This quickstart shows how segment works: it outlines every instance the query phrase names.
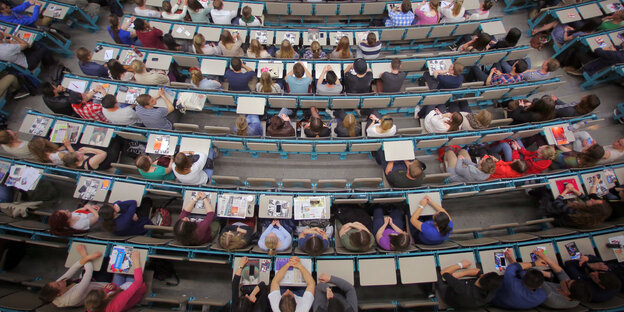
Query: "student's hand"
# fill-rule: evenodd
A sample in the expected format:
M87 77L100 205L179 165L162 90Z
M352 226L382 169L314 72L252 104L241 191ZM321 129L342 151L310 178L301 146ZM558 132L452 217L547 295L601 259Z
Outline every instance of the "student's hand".
M574 191L575 189L574 185L572 183L568 183L567 185L566 183L565 190L570 191Z
M239 264L240 268L241 267L245 266L248 262L249 258L246 256L242 257L239 261L240 266Z
M551 97L553 101L557 101L559 99L554 95L550 95L550 97Z
M206 198L206 194L203 192L198 192L197 194L197 198L200 199L204 199Z
M136 17L135 16L131 16L130 19L130 21L131 23L135 21L136 19Z
M423 207L427 205L428 202L426 198L422 198L424 199L421 199L420 204L419 202L420 206L424 206Z
M255 296L252 292L252 294L246 294L245 297L252 302L255 303L257 299L256 296L256 294Z
M295 267L299 264L300 264L300 260L299 257L295 256L291 257L290 256L288 264Z
M158 92L158 96L161 97L165 98L164 97L166 96L166 92L165 92L164 88L160 88Z
M463 269L467 269L472 265L470 261L463 259L465 260L461 260L462 267Z
M326 65L324 69L324 71L328 71L332 70L332 67L330 65Z
M507 248L504 252L505 257L509 260L513 260L513 262L515 262L515 258L514 257L511 249Z
M281 114L279 115L282 120L288 122L290 121L289 115L288 117L286 114Z
M76 246L76 250L80 253L84 253L82 252L86 253L86 246L83 244L79 244Z
M430 197L428 196L430 195L425 195L424 198L427 202L427 203L431 203L432 201Z
M384 225L388 225L390 223L391 219L389 216L385 216L384 219Z
M584 266L582 265L589 261L589 258L587 256L583 255L579 260L579 267Z
M278 222L278 220L276 219L272 221L271 225L275 226Z
M131 255L131 259L134 265L138 267L140 267L140 255L139 251L135 251L137 250L133 251Z
M324 273L319 276L319 282L324 283L328 283L330 281L331 277L332 276L326 273Z
M538 259L546 259L546 256L543 250L539 249L534 250L533 252Z
M328 300L333 298L334 297L333 290L332 292L331 288L328 287L326 291L326 296Z
M458 155L457 158L460 159L464 159L466 158L462 155Z
M608 271L609 269L607 265L605 263L601 262L596 262L598 263L588 263L587 266L594 271Z

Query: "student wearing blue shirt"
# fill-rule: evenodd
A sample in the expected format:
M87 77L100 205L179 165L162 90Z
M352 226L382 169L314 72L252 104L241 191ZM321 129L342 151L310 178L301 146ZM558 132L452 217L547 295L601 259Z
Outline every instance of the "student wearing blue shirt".
M505 257L508 261L508 265L505 272L502 285L497 291L494 300L490 303L497 307L505 309L532 309L543 303L546 299L546 293L541 286L544 282L544 277L542 273L535 269L528 269L537 266L545 266L546 264L543 260L539 260L529 263L518 263L513 256L511 250L507 249L505 252Z
M228 82L229 86L229 90L234 91L251 91L248 84L250 80L251 80L256 76L256 72L252 69L244 64L239 57L233 57L230 62L231 69L227 69L224 76ZM245 73L241 72L243 67L246 71Z
M38 20L39 15L41 7L41 3L34 1L34 9L32 15L22 14L27 9L32 5L28 0L23 3L13 8L5 3L0 3L0 21L12 23L26 26L30 26L35 27ZM42 25L49 25L52 20L50 17L43 17L39 24Z
M109 21L111 25L108 27L108 31L111 36L116 43L130 45L136 45L136 33L133 31L128 31L129 26L134 22L135 18L134 16L128 19L120 26L120 18L112 13L109 17Z
M106 66L96 63L91 61L92 53L84 47L79 47L76 52L76 55L79 61L79 66L82 71L85 75L95 76L105 78L109 78L108 70Z
M433 202L429 196L425 196L420 202L418 207L410 219L410 228L415 241L423 244L432 245L442 244L450 235L453 229L453 222L445 209L437 203ZM436 212L433 216L433 220L424 221L418 220L421 214L423 209L426 205L430 205Z
M423 78L430 90L439 89L455 89L460 87L464 80L464 76L462 74L464 67L461 63L456 62L450 66L448 70L435 70L432 75L427 71L423 74Z
M263 136L263 131L262 127L261 122L258 115L253 115L250 114L246 115L239 115L235 121L234 134L241 136Z
M311 75L307 68L300 62L299 62L294 65L292 71L288 72L285 80L289 87L290 93L303 94L308 92L309 86L311 82Z

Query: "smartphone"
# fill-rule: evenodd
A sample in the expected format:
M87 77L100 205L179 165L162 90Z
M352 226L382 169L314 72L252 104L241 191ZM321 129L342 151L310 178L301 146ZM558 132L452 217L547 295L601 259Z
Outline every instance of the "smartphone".
M565 245L566 249L572 260L578 260L580 259L582 255L577 246L575 242L570 242Z
M495 265L496 269L501 272L505 270L507 265L506 264L506 259L504 253L495 253L494 255Z
M616 243L608 243L607 242L606 247L611 248L621 248L621 245Z
M250 265L249 268L249 276L254 276L255 274L255 267L256 269L255 265Z
M128 91L128 87L126 86L119 86L118 90L121 92L126 92Z
M536 262L538 259L536 255L534 255L536 254L532 252L530 255L531 259L531 262Z
M282 209L281 204L282 203L277 203L276 206L276 213L281 213L281 207Z
M151 60L155 62L158 61L158 58L154 57L151 59Z

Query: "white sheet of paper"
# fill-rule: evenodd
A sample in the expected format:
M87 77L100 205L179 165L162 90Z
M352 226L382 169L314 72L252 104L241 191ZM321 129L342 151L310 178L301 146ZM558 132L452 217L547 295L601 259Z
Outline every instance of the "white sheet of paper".
M79 93L83 93L85 90L87 85L87 81L83 81L75 80L69 83L68 89Z
M110 49L106 49L108 50L105 50L104 56L104 60L107 61L113 58L113 54L114 50Z

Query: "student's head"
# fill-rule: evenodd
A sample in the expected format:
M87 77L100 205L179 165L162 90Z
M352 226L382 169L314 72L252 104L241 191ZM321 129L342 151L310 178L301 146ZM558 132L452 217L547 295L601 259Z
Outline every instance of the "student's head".
M516 61L514 66L513 67L515 73L521 73L527 70L528 68L528 64L524 59L520 59Z
M262 45L260 43L257 39L253 39L250 41L250 45L248 50L248 54L252 55L257 58L259 58L263 49Z
M119 35L119 26L120 20L118 16L114 14L110 14L112 15L109 15L109 22L111 26L110 29L111 33L112 31L113 38L116 43L122 43L120 38Z
M374 32L369 32L366 38L366 40L368 45L371 46L375 46L377 44L377 40L376 35Z
M624 148L624 138L618 138L620 139L616 139L612 144L612 147L618 150L623 150Z
M323 122L320 118L316 117L311 117L310 120L310 125L309 127L312 132L318 134L322 130L323 126Z
M344 36L342 37L341 37L336 48L336 51L338 51L340 55L340 58L344 58L343 59L352 57L349 49L350 43L349 38L345 36Z
M461 125L463 121L463 117L461 113L457 112L453 112L455 113L452 113L450 118L448 122L449 127L448 131L457 131Z
M269 122L269 127L273 129L280 129L284 127L285 125L285 123L283 119L279 116L276 115L272 117Z
M320 54L322 50L322 48L319 42L317 41L313 41L310 46L310 50L312 51L313 57L314 58L320 58Z
M477 37L477 38L473 44L473 48L478 51L482 51L486 49L486 48L492 40L493 38L489 34L482 32Z
M236 135L243 136L247 134L248 127L248 123L244 115L239 115L236 120L235 123L237 131Z
M111 204L105 204L100 207L100 208L98 212L102 228L107 231L110 232L114 232L114 231L116 227L115 223L115 219L117 215L117 213Z
M483 172L487 174L493 174L495 171L495 161L490 157L486 158L482 158L479 162L477 167Z
M504 39L505 42L507 43L508 47L512 47L516 45L519 40L521 36L521 32L518 28L514 27L509 30Z
M423 163L422 164L419 160L415 160L409 165L408 170L408 175L412 178L416 178L422 175L425 169L425 167Z
M230 65L232 68L232 70L237 72L241 70L242 66L242 62L240 58L236 57L232 57L230 61Z
M391 62L391 69L396 71L400 70L401 62L401 60L397 58L394 58Z
M366 61L362 58L360 58L354 61L354 63L353 68L358 75L364 75L367 71L368 67Z
M63 279L62 280L49 282L44 285L41 290L39 294L39 299L45 303L50 303L64 291L67 287L67 280Z
M85 298L85 307L88 311L93 312L98 312L105 311L107 306L118 293L122 291L121 289L117 289L117 290L107 294L103 288L98 288L90 291Z
M295 51L290 41L286 39L284 39L281 44L280 46L279 55L280 58L284 58L291 59L295 57Z
M219 242L222 248L226 249L228 252L234 250L242 248L246 246L247 242L243 239L243 235L237 232L228 231L223 233L220 237Z
M117 103L116 97L114 95L108 94L102 98L102 102L101 104L103 108L105 108L110 109L115 107Z
M554 100L550 97L542 97L530 105L526 110L535 113L537 121L545 121L553 119L555 116L555 104Z
M535 290L541 287L544 281L544 277L542 273L539 271L535 269L528 269L525 274L524 278L523 279L523 284L528 288L531 290Z
M547 72L553 72L560 68L560 64L558 60L554 58L548 58L542 65L542 70L544 70Z
M324 250L325 249L323 240L321 236L317 235L313 235L307 239L302 249L305 252L309 255L315 257L321 255Z
M464 65L456 61L456 62L452 64L453 70L453 75L457 76L461 75L464 69Z
M349 240L352 246L358 251L367 251L369 246L371 242L370 234L367 232L362 230L358 230L353 232L349 235Z
M463 4L464 1L462 0L455 0L455 2L452 11L453 16L455 16L460 15Z
M383 116L380 121L380 126L381 132L385 132L390 131L393 127L394 126L393 122L393 118L388 116Z
M329 300L328 298L327 311L330 312L344 312L345 310L345 308L342 302L338 299L332 295L332 296Z
M47 82L42 82L39 89L44 97L52 97L56 96L55 92L57 92L58 94L57 87L53 86L51 83L46 81Z
M287 290L282 296L279 303L279 307L280 311L285 312L294 312L296 309L297 304L295 300L294 294L289 290Z
M581 115L587 114L591 112L595 109L600 105L600 99L594 94L590 94L583 96L580 100L574 107L577 113Z
M235 42L233 37L230 31L224 29L221 34L220 36L220 40L222 44L230 44Z
M4 3L0 3L0 14L4 15L8 15L12 14L12 9L8 4Z
M136 0L134 1L137 6L142 7L145 5L145 0Z
M279 239L275 233L270 233L266 236L265 241L265 245L267 249L270 256L273 256L277 254L277 248L279 244Z
M401 4L401 11L402 13L406 13L412 10L411 0L403 0Z
M441 1L439 0L431 0L429 1L430 9L435 11L438 12L440 5Z
M167 45L166 46L166 49L171 50L177 50L180 45L178 44L170 33L168 33L163 35L162 40L163 44Z
M17 141L17 133L11 130L0 130L0 144L4 145L9 144L10 144Z
M38 137L31 140L28 144L28 149L39 161L47 163L47 162L51 162L48 155L50 153L54 153L58 151L58 145L57 145L46 139ZM0 139L2 136L3 132L0 132Z
M171 13L172 6L171 5L170 1L166 0L162 2L162 8L164 12Z
M501 283L502 278L496 273L494 272L491 272L481 275L477 281L479 285L478 287L483 290L489 293L498 289Z
M178 152L175 156L174 158L174 162L176 166L176 171L183 172L191 168L191 167L193 163L193 159L182 152Z
M63 155L62 159L64 166L71 168L78 168L79 164L79 162L83 160L85 156L81 154L76 152L70 152Z
M137 104L143 107L147 107L152 106L156 104L156 100L151 96L148 94L140 94L136 99Z
M80 63L86 63L90 61L91 59L91 52L87 49L83 47L81 47L76 50L76 56L78 59Z
M617 275L612 272L594 272L590 273L590 277L594 283L595 283L601 288L607 290L619 290L621 287L621 282Z
M133 60L130 65L130 66L134 72L140 74L145 72L146 71L145 64L140 60Z
M408 248L410 244L410 238L408 234L404 232L399 234L395 233L389 235L390 248L393 250L399 251L404 250Z
M137 31L143 31L147 29L147 24L144 19L138 18L133 22L136 32Z
M444 211L440 211L433 215L433 220L441 235L445 236L451 232L452 228L452 227L449 226L450 222L450 218L448 214Z
M204 8L198 0L188 0L187 4L189 9L192 11L196 12L200 10L204 9Z
M220 0L215 0L214 2L213 0L213 5L214 9L220 10L223 9L223 2Z
M248 6L247 5L242 8L241 13L243 20L245 21L249 20L252 16L252 9Z
M112 79L117 80L121 79L121 75L125 73L126 69L124 67L118 60L114 59L109 59L111 60L107 61L106 65L112 78Z
M330 70L326 72L325 80L328 85L335 85L337 80L337 76L333 70Z
M301 78L303 77L305 73L305 69L301 63L295 63L293 67L293 73L297 78Z
M568 226L572 227L581 228L590 228L595 227L603 223L608 218L612 215L613 209L608 201L597 199L592 199L585 201L572 201L568 203L568 207L576 213L569 214Z
M579 163L581 167L587 167L593 165L601 159L602 159L605 153L604 149L600 144L594 143L589 146L585 147L583 151L577 156Z
M355 116L352 114L347 114L343 120L342 122L342 126L347 130L350 137L354 137L358 135L356 132L356 126L357 124Z
M600 17L595 17L591 18L582 20L582 24L580 28L576 29L579 31L586 32L592 32L596 30L602 23L602 18Z
M206 41L204 36L202 34L198 33L194 35L193 40L193 46L195 49L195 53L198 54L203 54L202 49L204 46Z
M528 167L527 163L523 160L519 159L517 159L513 161L510 166L514 171L521 174L527 171Z
M492 119L492 114L487 110L481 110L480 112L475 115L475 118L478 123L484 128L486 128L490 126Z
M493 1L489 0L485 0L481 5L482 10L486 11L490 10L493 6Z
M587 281L583 280L576 280L568 279L560 282L560 286L562 293L568 297L573 300L577 300L583 302L591 302L591 290L590 286Z
M554 147L549 145L543 145L538 148L537 153L538 157L542 159L550 160L554 160L555 158L556 152Z
M59 236L70 236L76 233L80 232L70 227L69 219L70 221L71 213L67 210L55 210L49 218L48 222L50 227L51 234Z
M194 245L198 245L199 243L197 237L193 234L197 227L197 223L191 221L186 217L182 219L178 219L175 224L173 230L176 241L183 245L189 246Z
M200 82L204 79L202 72L197 68L190 68L189 71L189 73L191 77L191 81L195 86L199 87Z
M137 168L145 172L149 171L151 169L152 161L150 157L146 155L139 155L136 159L135 164Z

